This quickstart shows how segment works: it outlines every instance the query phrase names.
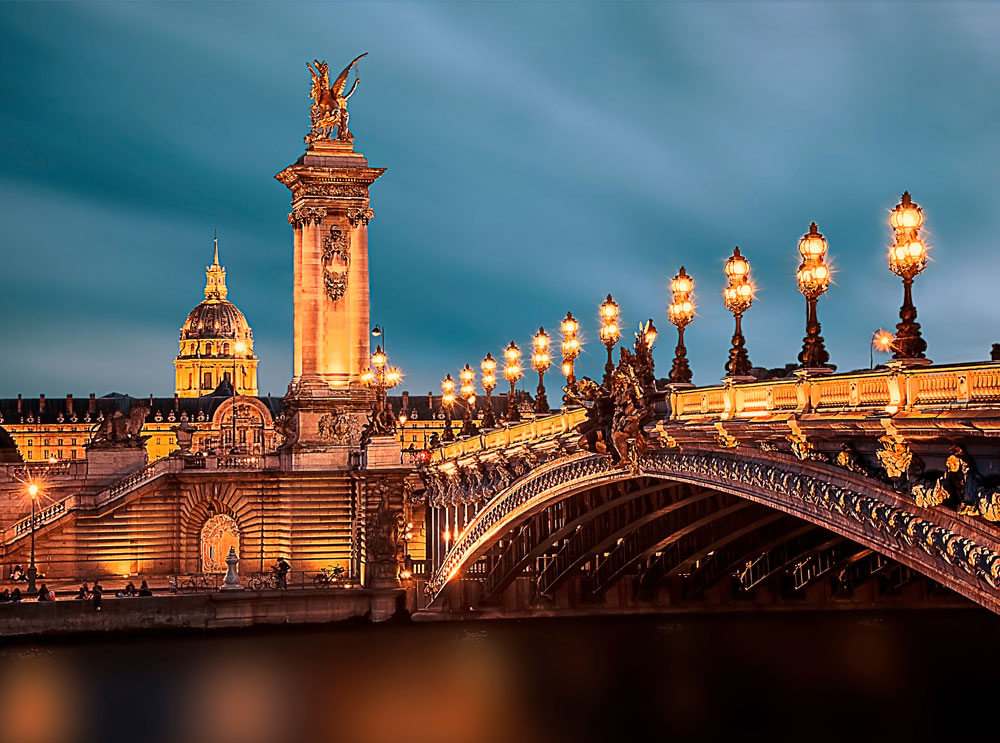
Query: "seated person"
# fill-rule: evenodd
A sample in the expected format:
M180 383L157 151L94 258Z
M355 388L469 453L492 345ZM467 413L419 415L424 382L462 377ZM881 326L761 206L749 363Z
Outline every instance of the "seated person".
M152 596L152 592L149 588L146 580L143 580L138 591L138 597L145 597Z
M8 602L11 600L10 595L10 589L4 589L0 594L0 603Z
M11 594L11 601L16 603L21 602L22 598L21 592L19 588L15 588Z
M15 582L26 581L26 577L22 565L18 564L17 563L11 572L10 576L10 580Z
M47 584L42 583L39 588L38 596L37 597L37 601L49 601L53 600L53 597L46 585Z
M137 595L136 587L135 587L133 582L129 581L124 590L124 595L128 597L132 597Z
M74 598L79 599L87 600L91 597L91 593L89 587L89 586L86 582L80 586L78 595Z

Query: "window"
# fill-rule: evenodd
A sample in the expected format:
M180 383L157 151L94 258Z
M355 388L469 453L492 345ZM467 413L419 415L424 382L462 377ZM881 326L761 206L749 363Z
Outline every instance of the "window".
M27 446L29 447L33 446L33 441L32 439L28 439L27 442Z
M78 458L77 457L77 452L76 450L72 450L71 454L71 458L74 459Z
M76 440L75 438L71 440L71 444L74 446L78 445L77 444L77 438Z
M61 438L59 439L58 440L58 444L59 446L63 446L63 439Z
M202 387L209 390L213 389L212 380L212 376L211 372L206 372L203 376L203 382Z
M49 451L46 449L44 452L43 458L47 460L49 457Z
M193 373L189 373L188 376L188 382L187 387L189 390L194 388L193 379Z
M45 446L48 446L50 442L51 441L47 438L45 438L43 443L44 443Z

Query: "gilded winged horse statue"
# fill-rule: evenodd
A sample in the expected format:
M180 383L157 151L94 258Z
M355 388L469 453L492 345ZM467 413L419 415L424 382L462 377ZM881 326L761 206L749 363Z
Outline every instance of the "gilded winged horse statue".
M304 139L307 144L331 137L334 129L338 128L337 139L341 141L353 141L354 137L349 131L348 122L347 100L353 95L360 81L360 77L357 67L358 62L367 52L358 56L345 68L331 85L329 79L329 64L315 60L313 64L306 63L312 77L312 86L310 95L313 101L310 111L312 127ZM345 93L351 68L355 69L356 78L349 92Z

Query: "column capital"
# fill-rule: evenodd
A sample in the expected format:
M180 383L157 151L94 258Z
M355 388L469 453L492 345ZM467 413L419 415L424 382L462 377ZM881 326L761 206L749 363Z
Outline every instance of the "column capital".
M327 215L327 209L324 207L307 207L301 206L295 208L288 214L287 219L288 223L294 228L298 228L304 225L321 224L323 220Z

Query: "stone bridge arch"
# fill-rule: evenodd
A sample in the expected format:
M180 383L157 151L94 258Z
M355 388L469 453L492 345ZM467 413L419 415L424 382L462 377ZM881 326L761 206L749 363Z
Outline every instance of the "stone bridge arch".
M646 479L697 489L676 502L701 510L690 515L696 520L723 518L738 504L720 504L714 509L695 505L706 492L724 494L765 508L749 526L735 527L730 539L741 539L740 529L754 528L766 537L776 517L786 514L822 528L897 562L1000 614L1000 542L993 530L977 519L964 518L945 508L922 508L881 481L828 463L805 460L780 452L686 448L659 449L644 456L636 470L612 467L607 456L580 453L547 462L525 474L489 500L465 528L427 584L427 594L436 602L451 579L460 575L499 540L549 506L600 486ZM654 553L663 540L641 543L643 538L657 540L649 529L636 522L613 534L614 539L638 541L633 550L605 570L604 582L627 574L640 556ZM682 506L665 501L646 511L642 519L665 518ZM638 498L651 488L638 488L631 494ZM804 537L800 532L792 532L792 538Z

